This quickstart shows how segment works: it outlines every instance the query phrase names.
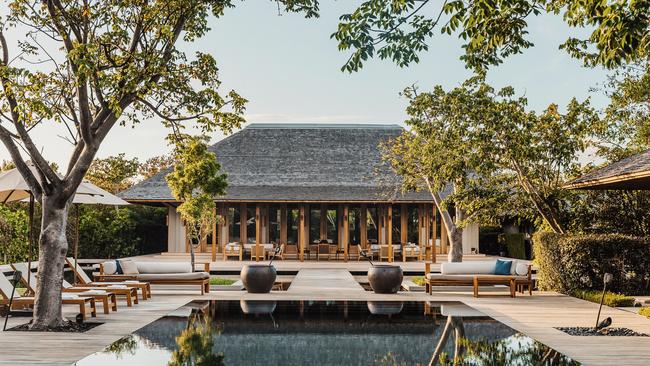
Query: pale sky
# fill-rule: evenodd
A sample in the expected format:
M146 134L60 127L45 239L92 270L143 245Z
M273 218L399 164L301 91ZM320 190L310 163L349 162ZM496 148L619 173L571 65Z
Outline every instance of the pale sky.
M436 34L428 52L421 55L420 63L401 69L389 61L369 60L360 72L353 74L343 73L339 69L350 54L338 51L336 41L329 38L338 23L338 16L353 9L357 1L322 2L320 19L305 19L299 15L287 14L279 16L274 1L235 2L238 8L227 10L223 19L210 21L212 30L204 38L193 44L183 46L189 53L198 50L213 54L220 67L224 90L234 89L249 100L246 117L248 122L391 123L404 124L406 101L398 95L405 87L415 84L422 90L428 90L438 83L450 89L472 75L458 58L462 53L461 40ZM541 110L554 101L563 107L573 95L581 100L591 96L593 105L602 108L607 100L604 96L589 90L605 80L605 70L583 68L579 62L557 48L566 38L570 30L559 17L543 16L529 19L529 30L536 47L510 59L489 71L488 80L495 87L513 85L518 93L528 97L531 109ZM137 157L141 160L170 151L164 139L168 132L155 119L132 128L116 126L102 145L97 157L104 157L124 152L129 157ZM65 170L71 146L57 135L65 135L61 126L38 126L35 132L36 143L42 148L47 159L56 162ZM0 150L0 159L9 159L3 146ZM221 140L222 134L214 134L213 141Z

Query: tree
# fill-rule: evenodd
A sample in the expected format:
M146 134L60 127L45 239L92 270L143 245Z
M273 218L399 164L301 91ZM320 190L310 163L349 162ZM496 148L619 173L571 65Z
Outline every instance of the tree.
M130 159L126 159L124 153L121 153L116 156L110 156L104 159L96 159L92 162L90 167L86 174L86 178L96 185L105 190L115 194L130 187L135 183L133 179L137 174L139 167L139 163L137 158Z
M410 101L407 111L410 117L406 122L411 129L388 143L384 157L403 178L404 189L414 189L425 184L442 215L442 222L448 231L451 244L450 261L462 260L462 225L464 221L493 221L515 207L522 205L522 199L534 206L534 215L542 218L546 225L555 232L564 232L559 213L560 198L564 191L562 185L566 173L575 169L578 163L577 155L585 149L602 126L587 101L582 103L571 100L564 115L559 112L556 105L550 105L547 110L539 114L526 110L527 100L523 97L516 97L512 87L496 90L486 84L483 76L476 76L447 92L440 85L427 93L419 93L413 88L407 89L404 94ZM456 213L455 222L447 210L448 202L453 203ZM443 192L451 183L454 193L443 199Z
M183 202L177 207L177 211L184 222L190 238L191 260L192 268L194 268L194 246L200 244L211 233L216 219L214 197L224 194L227 186L227 174L220 174L221 165L217 162L215 154L209 151L206 143L209 139L204 136L172 135L172 139L176 145L174 156L175 164L173 171L165 177L175 199Z
M62 266L67 247L65 231L71 199L92 163L99 148L115 125L135 125L147 118L160 118L164 126L179 130L192 121L206 133L219 128L226 132L241 124L246 100L234 91L222 93L215 59L210 55L199 52L190 57L178 43L190 43L206 34L208 16L222 17L226 9L234 6L232 0L175 0L160 2L107 0L99 2L76 0L7 0L8 16L0 23L0 139L42 208L42 223L39 240L39 283L37 288L32 329L44 329L65 324L61 309ZM58 123L66 128L73 148L64 175L59 175L52 169L32 138L33 130L44 123ZM317 16L318 4L311 0L277 0L287 11L302 12L308 17ZM37 174L33 175L20 151L25 152L36 167ZM9 44L5 34L15 30L17 45Z
M441 3L428 0L403 0L397 1L365 0L354 12L342 15L336 32L331 36L338 41L338 49L353 51L341 70L358 71L366 60L377 55L382 59L390 59L402 67L419 61L419 53L428 50L428 42L435 32L457 35L465 41L463 46L465 53L461 58L467 67L476 70L483 70L492 65L498 65L508 56L521 53L534 44L529 40L527 18L544 13L560 15L569 26L593 29L587 39L568 38L560 47L589 66L602 65L611 69L630 61L647 58L647 50L650 46L648 31L650 27L650 4L649 0L607 2L596 0L478 0L447 0Z
M159 156L155 156L146 160L144 163L140 164L138 169L138 173L142 179L146 179L150 178L155 175L161 171L166 169L172 166L173 162L173 156L169 155L161 155Z

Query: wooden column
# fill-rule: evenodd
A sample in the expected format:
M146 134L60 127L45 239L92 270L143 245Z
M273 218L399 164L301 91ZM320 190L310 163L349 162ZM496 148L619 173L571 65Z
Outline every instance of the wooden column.
M299 258L301 262L304 261L305 236L305 221L306 223L305 216L306 216L305 211L305 205L301 205L299 211L299 228L298 233L299 241Z
M387 221L386 229L386 233L388 246L389 262L393 262L393 256L392 235L392 206L393 205L389 204L386 211L386 223Z
M425 219L424 231L425 249L425 259L428 260L431 253L433 249L430 244L430 223L431 225L430 211L426 204L424 205L423 206L423 211Z
M242 203L240 207L240 239L242 247L241 251L242 249L243 251L243 247L247 242L247 208L246 203Z
M327 236L327 207L325 204L321 204L320 207L320 235L319 240L324 240L328 239Z
M282 204L280 210L280 244L287 244L288 222L288 209L287 204Z
M403 249L406 244L407 244L408 240L408 206L405 204L401 204L400 221L400 239Z
M446 226L445 226L443 221L441 219L441 229L440 233L441 239L441 248L444 249L447 254L448 252L448 236Z
M349 239L350 235L349 234L349 207L348 205L344 205L343 210L343 235L344 255L344 259L346 263L348 261Z
M310 208L308 204L304 204L305 216L305 229L304 227L305 233L305 246L307 249L310 244L310 223L311 217L310 212Z
M359 220L360 234L360 243L362 247L364 249L368 247L367 238L367 206L363 204L360 207L360 216Z
M376 224L377 228L377 242L381 245L386 244L383 229L385 225L384 218L383 209L383 205L378 204L377 206L376 204L377 220Z
M437 229L437 208L435 204L433 204L432 207L432 218L433 216L432 223L433 226L432 231L432 240L433 244L432 257L432 263L436 263L437 261L437 244L436 246L438 234Z
M343 207L340 203L336 208L336 218L337 236L336 240L337 248L342 248L343 242Z
M259 262L259 256L261 240L261 227L262 223L261 216L261 209L258 203L256 206L255 215L256 235L255 256L256 262Z
M214 262L216 261L217 250L218 228L217 230L218 224L218 220L215 220L212 231L211 253L211 261ZM218 218L217 213L217 205L215 201L215 205L213 208L213 213L215 218Z

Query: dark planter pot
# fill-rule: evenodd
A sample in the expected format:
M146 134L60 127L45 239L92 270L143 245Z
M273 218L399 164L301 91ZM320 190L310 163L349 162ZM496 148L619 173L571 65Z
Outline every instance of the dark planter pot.
M403 302L399 301L400 302L392 301L367 301L367 307L371 314L376 315L393 315L398 314L402 311L403 307Z
M248 293L267 293L271 291L276 278L276 270L274 266L264 265L257 265L246 265L241 269L240 277Z
M370 285L375 293L382 294L392 294L397 293L400 289L403 278L403 272L401 266L391 265L375 265L368 270L368 278Z

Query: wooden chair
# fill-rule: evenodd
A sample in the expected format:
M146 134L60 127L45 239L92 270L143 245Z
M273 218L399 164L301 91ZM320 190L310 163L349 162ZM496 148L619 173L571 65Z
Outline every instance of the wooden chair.
M358 261L360 257L359 246L357 245L350 245L348 249L348 257L351 259L356 258Z
M76 279L80 282L76 285L79 287L105 287L117 285L122 285L130 288L134 288L141 291L142 299L146 300L151 298L151 288L149 282L142 282L135 280L116 280L111 282L107 281L103 281L99 282L91 280L89 276L77 265L74 258L68 257L66 261L69 267L74 272ZM103 266L104 265L100 264L100 273L104 273Z
M11 297L13 286L9 280L0 272L0 304L7 305L11 303L12 309L15 308L34 307L35 297L25 297L15 292L12 300ZM75 305L79 306L79 310L84 320L86 320L88 312L87 305L89 308L91 317L96 317L97 312L95 299L91 297L81 297L71 294L62 294L62 304L67 305Z
M359 262L362 257L361 254L363 253L365 256L371 260L374 260L374 253L370 248L364 249L362 248L360 244L357 245L359 255L357 259Z
M238 258L240 262L241 261L243 260L243 250L242 246L238 243L229 243L224 246L223 257L224 261L231 257L233 257Z
M403 262L406 262L408 258L414 258L421 261L422 259L422 252L421 248L417 246L412 246L406 245L402 247L402 256Z
M325 255L329 261L331 255L330 252L330 244L324 243L322 244L318 244L317 259L319 262L321 257L321 256Z
M379 259L380 263L383 259L386 259L388 261L390 261L389 245L382 245L380 246L379 255Z
M287 244L285 248L285 254L290 258L298 259L299 255L299 253L298 246L294 244Z

